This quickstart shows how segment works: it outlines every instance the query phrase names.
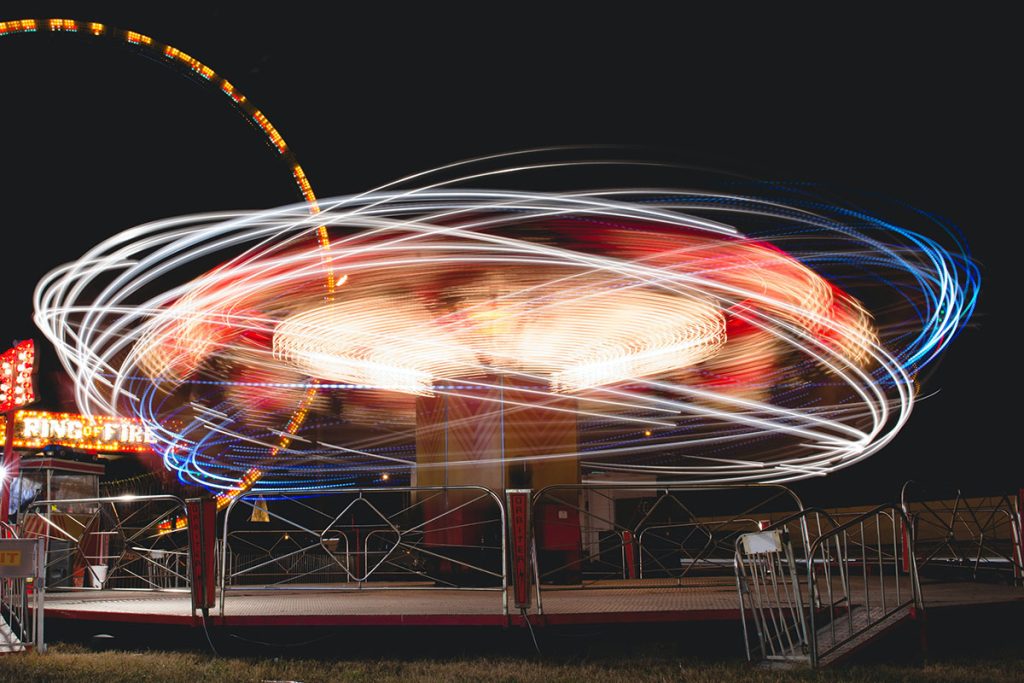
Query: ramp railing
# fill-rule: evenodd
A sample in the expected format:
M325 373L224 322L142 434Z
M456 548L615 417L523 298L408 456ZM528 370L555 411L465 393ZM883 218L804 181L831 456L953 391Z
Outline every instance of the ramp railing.
M900 531L910 525L901 506L888 504L879 506L823 534L811 543L808 560L809 592L818 598L826 609L809 611L810 661L813 667L842 656L890 624L905 618L922 618L924 608L912 544L906 550L910 555L910 562L906 572L900 567L904 546Z
M902 619L922 617L924 608L912 548L905 545L901 533L908 520L898 505L881 505L840 524L825 510L808 509L756 533L745 534L737 540L735 558L737 582L747 653L750 660L806 661L816 667L837 661ZM808 545L789 527L802 517L807 522L802 526L819 530ZM910 553L910 561L904 571L903 552Z

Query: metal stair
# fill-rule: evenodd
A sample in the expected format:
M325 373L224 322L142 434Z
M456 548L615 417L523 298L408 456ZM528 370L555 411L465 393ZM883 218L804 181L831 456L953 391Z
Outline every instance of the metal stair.
M835 664L855 653L906 620L913 618L914 612L912 605L905 605L895 610L886 612L880 607L866 608L860 605L856 605L832 619L829 623L818 629L816 635L818 651L818 665L823 667Z
M0 617L0 654L26 651L26 647L18 637L14 633L11 629L6 620Z
M910 528L903 508L884 504L842 523L825 510L805 509L756 532L742 535L737 542L734 562L748 660L767 666L828 666L843 660L906 620L923 614L923 604L911 540L900 532ZM815 529L816 537L811 541L810 528Z

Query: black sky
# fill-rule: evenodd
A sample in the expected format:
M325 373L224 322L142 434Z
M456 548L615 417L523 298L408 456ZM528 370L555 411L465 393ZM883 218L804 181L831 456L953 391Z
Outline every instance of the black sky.
M973 324L954 344L925 389L938 395L918 404L909 427L877 457L810 489L813 500L839 493L852 500L892 497L908 476L962 481L969 489L1012 489L1023 484L1010 401L1019 383L1010 293L1018 240L1007 161L1014 159L1019 133L1010 129L1009 47L992 32L999 21L955 16L805 18L799 23L770 14L715 19L633 14L555 17L493 6L477 15L443 16L386 6L375 16L302 14L283 5L271 12L203 6L201 11L104 10L47 3L5 3L0 18L69 16L138 30L181 48L225 75L265 112L293 148L320 196L356 192L408 173L464 158L534 146L605 143L646 145L681 163L704 164L764 178L814 181L889 195L947 217L962 229L983 269L983 297ZM287 170L223 95L109 41L41 34L0 38L3 236L7 312L0 321L0 340L39 336L30 319L32 288L43 274L111 234L148 220L212 209L269 207L298 200ZM41 373L45 402L54 407L59 399L50 380L56 359L47 351Z

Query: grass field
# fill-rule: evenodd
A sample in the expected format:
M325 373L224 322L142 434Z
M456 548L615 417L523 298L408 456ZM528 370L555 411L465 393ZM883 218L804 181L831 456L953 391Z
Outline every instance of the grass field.
M715 682L750 681L902 681L960 681L967 682L1024 681L1024 646L1017 646L982 659L967 658L914 665L864 665L816 672L805 669L783 671L757 669L738 661L708 661L639 656L634 658L607 660L562 660L525 657L461 658L438 660L403 660L397 659L347 660L220 658L198 653L164 652L93 652L80 646L58 644L45 655L32 654L0 655L0 680L24 683L67 681L113 683L117 682L164 681L179 683L219 682L300 681L307 683L326 681L513 681L550 683L558 681L621 681L636 682L659 681Z

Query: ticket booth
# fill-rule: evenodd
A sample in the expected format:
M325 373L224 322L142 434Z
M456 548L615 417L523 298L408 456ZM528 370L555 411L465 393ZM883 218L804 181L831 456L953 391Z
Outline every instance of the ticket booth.
M100 529L100 480L105 475L107 458L131 454L151 453L151 436L139 420L28 410L19 410L12 417L13 433L9 441L15 456L3 473L9 480L8 520L17 526L23 538L46 538L46 588L87 588L102 585L110 558L109 547L110 533ZM5 426L0 429L0 437L6 437Z
M26 514L32 504L41 501L60 501L99 497L99 480L105 472L105 464L68 458L70 454L57 452L21 456L18 477L11 484L11 519L15 522L21 521L22 533L27 536L37 535L47 538L46 551L46 579L48 588L81 587L89 583L85 578L85 565L104 566L108 558L107 536L95 531L97 503L69 503L47 509L36 507L33 511L42 513L52 526L37 514L34 519ZM59 534L49 532L45 527L62 530Z
M19 471L11 486L12 493L9 514L11 521L17 521L19 514L24 512L28 506L37 501L94 498L99 497L99 482L105 471L105 465L97 461L90 462L80 458L70 459L67 451L53 449L35 454L21 456L19 460ZM76 507L72 503L69 508Z

